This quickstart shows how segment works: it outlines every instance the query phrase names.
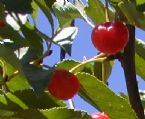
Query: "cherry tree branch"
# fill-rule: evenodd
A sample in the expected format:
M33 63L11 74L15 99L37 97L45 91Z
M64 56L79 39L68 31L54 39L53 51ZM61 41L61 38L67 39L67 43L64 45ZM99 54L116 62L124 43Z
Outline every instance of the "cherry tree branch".
M131 25L127 25L128 27L130 36L129 37L129 41L126 47L125 47L123 56L121 60L122 68L123 66L126 81L127 89L129 97L130 103L132 107L135 111L139 119L144 119L144 110L142 106L140 97L138 89L137 79L136 78L135 61L135 27Z

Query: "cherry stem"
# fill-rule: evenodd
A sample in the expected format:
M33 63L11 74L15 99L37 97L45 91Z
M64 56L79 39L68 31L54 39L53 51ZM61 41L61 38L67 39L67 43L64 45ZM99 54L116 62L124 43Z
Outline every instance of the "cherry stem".
M74 103L72 99L68 99L69 106L71 109L75 109Z
M2 78L5 79L6 79L7 75L6 76L7 69L4 62L1 60L0 59L0 63L2 66Z
M102 80L105 84L106 83L105 78L105 65L103 61L102 64Z
M108 11L109 13L108 4L108 0L105 0L105 18L106 22L109 22L109 16L108 13L109 15Z
M68 71L70 71L70 72L74 73L74 71L80 67L92 62L102 62L106 60L107 59L106 55L105 57L100 57L100 55L98 55L88 60L84 61L81 63L77 65Z

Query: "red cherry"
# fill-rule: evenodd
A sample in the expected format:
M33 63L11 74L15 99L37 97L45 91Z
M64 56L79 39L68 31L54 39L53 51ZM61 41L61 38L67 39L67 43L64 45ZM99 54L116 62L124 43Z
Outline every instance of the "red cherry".
M95 26L95 27L92 32L92 42L95 47L102 52L108 54L114 54L122 50L126 45L128 41L129 37L129 32L127 27L123 22L119 21L114 21L116 22L111 22L101 23Z
M90 115L91 119L111 119L107 116L109 115L103 114L105 113L96 112L94 113L93 113Z
M50 81L48 85L48 89L51 94L55 97L62 100L66 100L71 98L79 91L80 85L78 78L73 74L70 72L66 70L62 69L55 69L53 73Z
M5 22L0 21L0 27L3 27L7 25Z

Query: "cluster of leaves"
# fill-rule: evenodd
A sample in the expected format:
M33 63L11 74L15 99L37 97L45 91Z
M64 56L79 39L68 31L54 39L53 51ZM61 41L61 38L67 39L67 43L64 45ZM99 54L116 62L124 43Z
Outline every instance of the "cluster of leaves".
M1 89L0 102L0 118L3 119L70 119L90 119L86 112L73 110L66 107L65 103L52 97L46 89L48 83L51 75L51 70L43 67L43 59L50 54L51 44L57 44L62 50L61 58L64 59L67 52L71 56L71 47L79 29L73 25L74 18L80 18L90 25L93 26L89 19L91 19L94 24L105 21L105 7L101 0L89 0L85 6L81 0L74 0L73 3L66 0L28 0L14 0L13 2L10 0L2 0L2 3L0 0L0 21L6 22L6 16L9 14L16 21L20 28L16 31L12 26L8 24L4 27L0 27L0 38L1 42L0 49L0 85ZM107 80L111 72L113 66L113 62L108 61L102 63L98 62L92 63L79 68L74 72L80 81L81 87L79 93L80 97L97 109L106 113L110 116L111 119L137 119L136 115L129 104L128 99L117 95L114 93L103 83L108 81ZM116 0L110 0L110 4L112 6L108 13L110 21L114 19L116 12L114 11L120 11L125 17L126 22L145 30L145 0L136 0L136 6L132 1ZM145 44L142 40L136 39L136 67L137 73L141 78L145 80L145 75L144 71L145 67L145 55L143 51L145 50ZM39 13L40 9L45 15L51 27L51 36L49 36L38 29L36 20ZM69 70L82 62L72 60L64 60L58 63L55 67L62 68ZM26 14L28 19L32 17L34 25L27 20L24 24L22 22L18 14ZM54 20L55 22L53 15L58 20L59 24L55 29ZM46 50L42 47L45 41L48 45ZM10 42L6 42L6 39L10 39Z

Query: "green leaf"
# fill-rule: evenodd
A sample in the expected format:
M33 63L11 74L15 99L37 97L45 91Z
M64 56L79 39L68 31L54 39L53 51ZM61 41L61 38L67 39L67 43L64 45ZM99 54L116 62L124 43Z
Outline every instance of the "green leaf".
M145 11L145 1L143 0L136 0L137 8L139 11Z
M129 102L129 96L128 96L122 92L119 92L119 94L122 98L127 99L125 100Z
M80 62L74 60L68 59L64 59L63 61L59 62L55 65L56 68L60 68L68 70L72 69L74 67L80 63Z
M145 2L144 0L136 0L136 4L139 5L144 4Z
M47 86L49 80L51 76L51 71L49 70L45 70L41 68L39 68L35 66L31 65L26 65L25 63L25 66L23 68L24 72L26 76L26 77L35 91L39 93L43 91Z
M145 22L144 22L145 20L145 16L142 12L138 12L135 5L131 2L129 1L123 1L125 2L120 2L118 5L120 9L123 13L129 22L129 23L138 27L144 30L145 30Z
M145 80L145 69L144 71L145 67L145 51L144 53L145 49L145 42L139 39L136 39L135 50L136 50L135 59L136 63L135 61L136 69L136 71L139 76L143 79Z
M50 24L52 29L52 34L54 31L54 24L53 19L51 13L52 12L50 7L49 9L49 4L46 3L46 1L47 0L34 0L36 3L40 8L43 12L48 20ZM53 4L51 2L54 0L50 0L52 1L47 1L47 2Z
M60 45L61 47L62 45L63 50L70 55L71 55L71 46L73 42L73 41L75 38L78 32L78 28L76 27L68 27L66 28L61 29L54 35L55 37L54 36L53 41Z
M75 110L66 108L53 108L49 110L27 110L18 112L18 113L14 116L19 117L23 119L81 119L79 118L84 119L90 119L86 112L80 111Z
M103 4L100 0L88 0L88 5L85 9L87 14L92 20L95 24L99 23L100 22L105 22L106 21L105 18L105 8ZM110 20L113 20L114 16L113 12L110 10L108 10L108 15Z
M100 22L104 22L105 20L105 9L103 3L102 3L98 0L88 0L88 6L86 8L86 12L88 16L92 19L95 24Z
M142 103L142 104L145 110L145 90L139 90L140 95Z
M135 50L138 55L144 59L145 59L145 51L144 53L145 47L145 42L143 40L136 38L135 45Z
M90 22L86 13L85 8L86 7L81 0L74 0L74 6L76 7L80 14L82 18L83 19L92 27L94 27L94 25Z
M67 70L71 70L71 69L81 63L79 62L74 60L68 59L66 59L62 61L58 63L57 63L55 67L58 68L66 69ZM93 65L91 64L86 64L85 66L81 66L74 71L74 73L81 72L86 72L92 74L93 74Z
M35 91L38 93L42 92L47 86L49 80L51 75L51 70L47 70L42 68L40 65L40 63L39 63L35 66L34 64L30 64L30 62L37 60L39 58L37 54L38 54L38 51L36 49L30 48L29 48L26 54L22 57L21 62L23 67L23 71L27 79Z
M5 47L1 46L0 48L1 54L0 52L1 59L4 65L3 68L5 69L5 73L8 77L6 84L8 89L13 92L19 90L27 89L31 87L30 86L26 79L24 75L24 73L22 69L22 66L20 62L14 53L14 52L9 49ZM14 72L18 71L19 71L17 75L14 75Z
M32 1L32 5L33 11L31 15L34 23L35 26L36 24L36 20L38 16L39 9L38 5L34 2L34 0Z
M111 0L111 2L116 3L118 3L122 1L123 0Z
M32 26L27 22L25 25L21 26L21 29L23 34L29 43L31 47L35 48L37 50L38 54L38 55L42 55L43 46L42 43L42 39L41 38L37 33L34 27Z
M3 2L5 5L5 9L10 12L18 13L25 14L33 12L32 11L32 9L31 4L32 0L26 0L28 1L24 0L12 0L14 1L8 0L3 0Z
M25 45L23 46L28 46L28 41L27 43L26 39L23 38L18 32L19 31L15 31L10 25L8 25L4 27L0 27L0 40L9 39L13 41L18 44L23 45L21 46Z
M4 6L0 0L0 21L5 21L5 17L6 13L4 12L5 10Z
M13 116L14 114L14 112L7 110L0 109L0 119L4 119L1 117Z
M102 81L106 83L110 75L112 70L113 62L109 61L104 61L102 64Z
M100 81L95 77L91 75L84 73L78 73L77 76L79 78L81 86L80 91L80 96L84 99L88 101L89 103L93 104L93 106L107 114L108 114L111 119L137 119L135 112L133 110L126 100L118 96L107 87L104 83Z
M22 67L20 63L20 62L16 56L13 51L8 48L3 46L4 45L0 45L0 58L4 60L4 61L12 66L15 70L15 71L18 70L20 74L23 74Z
M53 98L48 92L44 92L39 95L35 95L37 94L31 89L28 89L28 90L17 91L13 93L7 93L3 95L0 95L0 109L4 110L13 111L13 112L22 110L27 109L48 109L53 107L64 106L66 105L63 102ZM0 116L2 116L1 114Z
M22 119L22 118L10 117L4 117L0 116L0 119Z
M77 18L81 17L81 16L77 8L71 3L67 1L64 3L64 1L59 1L55 2L53 6L52 6L55 13L57 17L59 22L60 28L62 28L70 26L73 19L79 17Z
M48 0L45 0L46 3L49 8L52 9L52 6L56 0L50 0L52 1Z
M24 72L23 74L19 73L17 75L13 76L14 77L10 79L9 80L10 76L11 78L12 76L16 70L16 69L6 62L4 62L6 71L6 75L8 76L8 81L6 83L7 87L9 91L14 92L19 90L23 90L31 88L30 87L30 86L27 80L24 75Z
M113 65L113 62L111 61L104 61L103 63L99 62L95 62L94 65L94 75L100 80L106 82L108 79L111 73Z
M9 91L14 92L20 90L30 89L31 88L26 78L26 77L23 76L19 74L6 83ZM8 66L8 68L9 68L9 67Z
M143 60L142 56L141 58L136 52L135 57L136 62L135 63L137 75L139 75L144 81L145 79L145 71L144 73L145 69L144 71L145 66L144 68L145 60L144 58Z

